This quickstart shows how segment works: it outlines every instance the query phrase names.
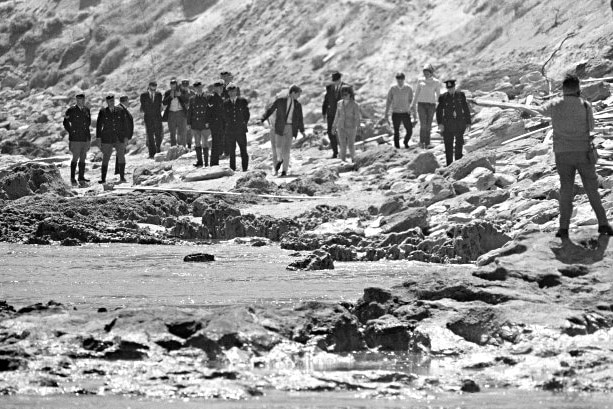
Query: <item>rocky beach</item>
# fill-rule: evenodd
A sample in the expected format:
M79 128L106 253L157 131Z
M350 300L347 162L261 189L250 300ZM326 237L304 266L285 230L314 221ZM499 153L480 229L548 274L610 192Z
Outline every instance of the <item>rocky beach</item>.
M175 262L214 267L227 246L242 246L247 254L265 247L268 257L287 260L285 270L294 280L351 266L355 279L390 268L399 272L385 285L365 286L353 300L331 295L324 276L317 285L323 297L288 295L287 300L252 302L216 301L214 305L182 305L171 303L95 305L79 299L80 289L65 289L75 298L39 299L15 295L19 277L1 278L0 290L0 395L8 398L86 396L144 398L152 402L251 401L302 392L331 397L338 392L366 402L406 402L460 406L444 400L471 394L555 393L580 395L578 407L602 407L613 390L613 252L607 236L597 234L597 221L578 177L569 241L555 238L559 217L559 177L555 169L550 119L530 113L559 93L560 83L548 77L538 51L512 69L488 65L512 51L487 45L483 37L471 38L470 45L481 44L479 58L458 69L462 51L441 57L441 71L460 72L474 118L463 158L446 167L441 136L433 130L433 149L418 148L418 127L406 150L393 148L391 126L383 119L384 89L377 89L375 51L360 57L363 62L353 75L363 115L354 162L330 158L329 141L317 111L324 87L310 79L351 55L346 31L361 21L347 21L340 31L324 30L335 23L319 21L323 31L309 34L288 59L320 58L325 66L293 75L306 82L304 98L306 133L294 140L288 177L273 177L269 127L257 123L268 97L280 91L270 84L282 68L275 68L263 81L262 66L253 63L240 74L253 113L248 135L249 171L231 171L226 157L219 166L194 169L195 152L169 144L167 128L161 153L148 160L144 125L135 96L141 89L132 80L145 74L137 63L161 52L214 14L240 8L243 30L254 36L261 30L249 19L270 18L267 6L256 2L246 11L236 4L183 2L183 11L166 11L167 26L142 27L142 39L160 35L158 48L132 45L133 60L95 71L96 84L76 78L97 40L112 54L114 45L90 31L85 44L77 42L60 57L60 71L72 69L75 78L53 81L28 75L17 49L30 50L35 25L15 22L1 33L13 36L2 57L23 71L0 70L0 241L13 265L29 266L19 249L56 249L60 258L65 247L80 248L85 255L104 245L119 252L142 247L177 248ZM93 182L71 187L67 136L60 122L75 93L85 91L93 114L103 103L104 92L116 89L130 96L136 133L127 146L126 184L117 175L98 185L102 155L96 140L87 156L86 176ZM595 143L599 151L599 191L609 220L613 220L613 60L610 45L595 53L573 41L551 65L553 74L570 68L583 77L583 96L592 103L596 120ZM77 27L113 12L97 2L79 2L80 15L65 14L59 21ZM382 12L377 29L404 5L383 1L351 6L366 20ZM446 11L441 1L429 8L419 4L401 11L430 25ZM505 14L472 2L463 12L477 19ZM541 23L539 36L551 31L548 53L559 44L558 27ZM542 7L539 1L514 9L517 22ZM45 18L50 41L65 41ZM437 43L453 47L456 40L440 35ZM8 4L0 5L0 14L18 15ZM286 7L289 15L306 11L295 5ZM52 46L39 38L35 50ZM265 51L272 40L264 36L260 45ZM232 51L219 51L224 65ZM204 39L222 41L211 30ZM30 64L46 56L30 54ZM27 271L45 276L41 266ZM169 66L157 78L171 77ZM570 27L562 12L559 25ZM248 280L259 280L255 269Z

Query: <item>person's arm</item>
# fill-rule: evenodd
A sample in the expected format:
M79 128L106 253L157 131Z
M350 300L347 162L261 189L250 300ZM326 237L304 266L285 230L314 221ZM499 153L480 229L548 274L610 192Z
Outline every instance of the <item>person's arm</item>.
M472 124L470 108L467 102L467 100L465 95L462 91L461 96L461 100L462 108L464 115L464 120L466 124L470 129L471 122Z
M386 101L386 105L384 117L387 120L389 114L389 110L392 104L393 100L393 91L392 93L393 88L393 87L389 89Z
M595 126L595 122L593 113L593 109L591 105L588 101L584 100L585 105L587 110L587 114L588 128L591 133L594 130Z
M145 94L141 94L140 97L140 108L139 108L141 112L144 112L144 107L146 95Z
M442 94L438 99L438 104L436 110L436 120L439 127L440 132L444 132L443 117L444 112L443 111L443 100L444 96Z
M298 122L298 129L304 137L305 133L304 122L302 108L301 104L297 104L297 114L296 114Z
M435 83L435 100L439 100L439 99L441 95L441 85L442 85L440 81L438 79Z
M411 104L411 111L414 111L417 99L420 94L421 90L421 83L422 82L418 81L416 86L415 93L412 99Z
M96 129L96 138L101 138L101 133L103 129L103 124L105 120L104 109L104 108L99 111L99 113L97 118Z
M322 107L322 114L324 121L325 121L327 117L327 113L329 106L329 92L328 87L326 87L326 91L324 97Z
M245 99L243 99L243 106L245 122L246 125L249 121L250 117L250 113L247 100Z
M171 93L172 92L168 91L164 95L162 103L165 106L171 105L170 104L172 100Z
M358 129L359 131L361 120L361 110L359 104L355 103L355 108L357 112L356 115L357 120L356 129L356 133Z
M68 109L65 114L63 121L63 125L64 129L68 132L69 136L71 132L71 126L70 117L69 112L70 114L70 109Z
M264 114L261 119L261 123L265 121L276 111L278 107L277 107L279 99L277 99L267 108Z
M409 85L408 100L409 108L410 114L411 114L414 121L416 120L416 110L414 102L415 99L413 94L413 90Z

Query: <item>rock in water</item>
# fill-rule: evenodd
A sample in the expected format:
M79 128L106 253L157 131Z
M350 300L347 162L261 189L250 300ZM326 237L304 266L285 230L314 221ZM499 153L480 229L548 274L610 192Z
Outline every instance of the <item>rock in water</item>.
M215 261L215 259L214 255L203 253L195 253L197 254L192 254L185 256L183 261L186 262L210 262Z
M332 257L328 252L321 250L316 250L305 258L301 260L293 261L286 269L291 271L304 270L311 271L313 270L317 270L334 269L334 265Z

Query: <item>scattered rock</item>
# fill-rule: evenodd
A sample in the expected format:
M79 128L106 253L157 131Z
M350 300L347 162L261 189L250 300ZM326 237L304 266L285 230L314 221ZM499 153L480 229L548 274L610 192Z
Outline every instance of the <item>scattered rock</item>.
M461 391L464 392L471 393L475 393L480 392L480 388L476 383L474 380L468 379L464 379L462 380Z
M428 210L424 207L416 207L414 208L410 208L383 218L381 225L384 233L401 232L417 227L425 230L428 226Z
M496 151L480 151L478 152L470 153L464 156L459 160L452 162L452 164L439 170L443 176L456 180L462 179L469 175L474 169L481 167L489 170L495 173Z
M314 270L319 270L334 269L334 265L332 256L328 253L322 250L316 250L301 260L297 260L291 263L287 268L289 271L305 270L309 271Z
M203 253L198 253L194 254L186 255L183 260L185 262L210 262L215 261L215 259L214 255Z

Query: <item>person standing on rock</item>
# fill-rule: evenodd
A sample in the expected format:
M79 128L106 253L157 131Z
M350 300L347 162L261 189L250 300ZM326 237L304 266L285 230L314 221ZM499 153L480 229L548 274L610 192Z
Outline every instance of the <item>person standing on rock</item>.
M147 143L149 158L153 159L156 153L160 153L163 139L162 108L162 104L163 98L161 93L157 89L157 84L154 80L149 83L148 90L140 95L140 109L144 116L144 120L147 138Z
M188 96L188 101L187 106L189 112L189 103L191 99L195 94L190 87L190 82L187 78L181 81L181 86L180 88L182 93ZM185 134L185 139L182 145L180 141L178 145L187 146L191 151L192 139L192 132L191 128L187 127Z
M230 166L231 170L236 170L236 145L238 145L240 150L242 166L242 170L246 172L248 168L249 158L247 151L247 140L246 136L248 129L247 127L250 116L247 99L237 96L237 86L230 82L226 88L230 98L224 102L223 109L223 115L225 135L227 146L229 150Z
M209 95L207 101L208 103L206 112L211 136L211 150L210 165L215 166L219 165L219 159L224 150L225 142L225 135L223 115L224 103L223 99L221 95L223 90L224 83L221 81L215 81L212 86L212 94Z
M333 125L333 131L337 134L338 138L340 152L340 160L345 161L347 148L349 151L350 158L353 164L355 157L355 139L360 125L361 115L359 106L355 101L353 88L349 86L344 86L341 91L342 99L338 103L337 111Z
M440 96L441 84L440 80L434 77L434 68L429 63L423 67L423 77L418 80L417 86L415 92L415 96L412 103L411 110L414 111L415 104L417 104L417 109L420 125L420 147L425 149L430 147L431 128L434 115L436 111L436 104Z
M388 118L390 107L392 112L392 120L394 132L394 147L400 149L400 126L403 125L405 129L404 147L408 149L408 144L412 134L412 129L411 112L414 108L413 103L413 90L410 86L405 84L405 74L399 71L395 76L397 84L392 86L388 93L384 118L389 122Z
M177 146L177 134L179 141L184 141L186 132L187 122L188 95L182 92L177 83L177 79L172 79L170 82L170 90L166 91L164 95L163 102L165 109L163 119L168 122L168 125L170 133L170 140L171 146Z
M66 111L63 122L63 126L68 133L69 139L69 149L72 154L71 167L71 185L83 184L90 181L85 178L85 162L87 153L90 147L91 135L90 129L91 121L90 109L85 104L85 94L78 94L76 97L76 104L72 106ZM78 181L75 179L77 166L78 164Z
M127 122L125 110L115 106L115 99L114 95L108 95L106 98L107 107L102 108L99 112L96 127L96 138L101 139L101 150L103 154L103 159L101 167L101 179L99 183L106 183L106 178L108 166L113 149L115 149L118 160L120 175L121 180L125 181L124 175L125 167L125 146L124 139L126 135L126 124Z
M125 95L120 97L120 102L119 107L125 111L124 121L124 128L122 138L123 143L126 144L133 136L134 125L133 118L132 114L128 111L129 98ZM116 154L115 175L120 174L120 183L125 183L125 163L121 164L119 162L119 156Z
M302 107L298 100L302 91L300 87L296 85L292 85L289 89L289 93L287 97L278 98L266 111L262 117L261 122L265 121L276 111L275 123L274 127L275 131L275 141L274 145L276 150L277 162L275 165L275 174L277 174L282 165L283 169L281 175L286 177L289 166L292 140L297 137L299 131L304 137L304 127Z
M342 97L341 94L341 88L346 85L341 79L343 75L339 72L334 72L331 77L332 81L332 84L326 86L326 91L322 106L322 111L323 119L327 124L327 131L333 153L332 158L338 158L338 140L336 135L333 130L333 125L337 108L338 102Z
M556 167L560 178L560 197L559 201L560 217L559 229L555 236L567 240L569 236L569 227L573 209L574 187L575 176L577 171L581 177L582 182L592 208L596 215L598 222L598 233L613 236L613 229L609 223L598 190L599 185L595 167L596 163L589 155L591 144L591 137L590 133L594 128L594 119L591 105L580 97L580 79L575 74L567 74L562 83L563 96L554 99L536 110L546 116L551 117L553 130L553 146Z
M191 97L188 112L188 131L190 128L195 140L195 147L197 162L193 165L196 167L209 166L209 136L211 132L209 128L207 111L208 107L208 96L204 94L202 83L198 81L193 84L196 90L195 95Z
M436 118L440 132L443 136L446 158L447 167L455 160L462 158L463 154L464 137L463 136L465 132L470 131L471 123L471 113L464 93L456 90L456 79L450 79L445 81L447 91L439 97L436 112Z

